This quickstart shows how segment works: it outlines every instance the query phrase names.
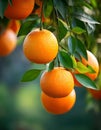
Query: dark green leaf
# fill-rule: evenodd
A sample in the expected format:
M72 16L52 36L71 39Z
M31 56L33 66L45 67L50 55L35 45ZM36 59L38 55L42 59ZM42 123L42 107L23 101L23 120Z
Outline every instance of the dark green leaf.
M53 4L52 0L47 0L49 1L45 0L44 1L43 7L44 15L45 17L49 17L51 15L53 8Z
M59 41L61 41L66 35L68 31L66 23L64 21L60 19L58 19L58 33Z
M21 81L24 82L26 82L34 80L37 78L42 70L32 69L30 70L29 70L26 72L25 73L23 76Z
M48 71L51 71L54 67L54 60L49 64Z
M75 38L71 36L68 38L68 48L70 53L73 54L74 54L74 51L75 53L77 43L76 38Z
M81 61L81 57L79 53L77 52L75 52L74 55L77 60Z
M29 18L24 21L23 22L21 25L20 32L19 30L18 36L25 35L27 35L32 29L33 28L37 26L38 26L38 21L37 23L38 18L37 15L36 17L30 18Z
M3 18L5 9L6 9L8 2L7 0L0 0L0 17Z
M94 82L94 80L93 82L90 78L83 74L75 74L75 78L84 86L87 88L97 89L95 88L97 88Z
M66 10L67 10L65 5L64 2L65 1L59 0L53 0L54 6L56 10L57 11L58 11L60 15L61 15L64 20L66 16Z
M83 57L86 59L87 59L87 55L86 48L82 42L80 41L82 40L76 39L77 41L76 51Z
M69 54L63 51L60 51L58 55L60 63L66 68L68 69L69 68L73 68L73 63L71 58L70 55L67 55Z
M81 34L87 31L79 27L74 27L72 30L73 32L77 34Z

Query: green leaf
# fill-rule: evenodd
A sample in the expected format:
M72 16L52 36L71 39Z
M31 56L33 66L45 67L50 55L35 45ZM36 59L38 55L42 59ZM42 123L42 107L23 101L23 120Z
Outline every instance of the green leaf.
M82 42L80 41L82 40L76 39L77 41L76 52L77 52L83 57L86 59L87 59L87 55L86 48Z
M77 62L77 68L75 68L78 72L82 73L82 74L90 72L88 73L94 73L95 72L90 66L88 67L81 63L82 62Z
M94 80L93 82L90 78L83 74L75 74L75 76L76 80L80 82L80 85L81 83L84 87L88 88L97 89L96 84L95 86Z
M81 11L78 11L74 13L74 17L75 17L80 20L86 23L95 24L100 24L100 23L93 19L91 16L80 10Z
M25 35L27 35L34 27L38 26L38 21L37 23L38 17L39 16L34 16L36 17L31 18L33 17L30 18L30 17L24 21L22 22L20 30L18 34L18 36Z
M66 24L63 20L59 19L58 20L58 33L59 41L61 41L66 35L68 31L67 25Z
M73 32L77 34L81 34L87 31L79 27L75 27L72 29L72 33Z
M49 64L48 71L51 71L54 67L54 60Z
M67 9L65 3L64 5L64 1L60 0L53 0L54 6L56 11L58 11L62 18L65 19L66 17L66 13Z
M0 0L0 17L3 18L5 9L6 9L8 2L7 0Z
M96 0L91 0L91 4L92 4L94 8L97 8L97 4L98 4Z
M81 57L79 53L77 52L75 52L74 55L77 60L81 61Z
M53 4L52 0L47 0L49 1L45 0L44 1L43 7L44 15L45 17L49 17L51 14L53 10Z
M69 54L63 51L60 51L58 55L60 63L66 68L68 69L69 68L73 68L73 63L71 58Z
M71 56L71 57L73 64L73 68L77 68L77 64L76 60L74 56Z
M95 73L96 71L89 65L86 67L89 68L90 72L91 73Z
M82 4L86 7L92 10L93 8L91 4L90 6L89 1L87 4L87 1L82 1Z
M42 70L35 69L31 69L31 70L26 71L24 75L23 76L21 81L24 82L26 82L34 80L38 77Z
M70 53L73 54L74 54L74 53L76 49L77 42L75 37L70 36L68 39L68 48Z

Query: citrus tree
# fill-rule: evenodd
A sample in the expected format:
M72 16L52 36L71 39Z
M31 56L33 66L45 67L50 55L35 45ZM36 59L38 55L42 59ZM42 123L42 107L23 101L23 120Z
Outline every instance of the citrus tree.
M100 62L100 57L98 56L96 47L97 47L96 41L94 39L96 29L96 25L100 24L97 19L95 10L97 4L95 0L88 0L90 1L84 0L85 1L79 0L31 0L27 1L23 0L1 0L0 3L0 57L8 55L14 51L19 42L24 46L22 50L25 56L28 61L39 66L39 70L34 68L26 71L21 80L22 82L26 82L34 80L41 74L40 82L40 86L42 91L41 99L44 107L48 112L55 114L62 114L68 111L72 108L75 103L76 99L75 87L84 87L91 93L93 97L99 100L101 99L101 85L99 85L99 81L101 76L99 64ZM44 68L40 67L44 64Z

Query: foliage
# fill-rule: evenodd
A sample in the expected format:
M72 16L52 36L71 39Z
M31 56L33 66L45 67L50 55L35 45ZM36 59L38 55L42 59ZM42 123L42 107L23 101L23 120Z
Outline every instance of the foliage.
M9 83L9 88L11 85L13 89L19 88L17 82L22 81L22 85L24 85L23 81L24 82L32 81L39 78L41 72L43 72L46 68L49 72L56 66L64 66L67 70L72 71L77 70L81 74L75 74L75 78L84 86L83 88L79 88L75 87L77 94L77 101L74 110L67 115L63 115L58 118L58 116L52 116L44 112L43 112L42 108L40 111L39 95L40 96L38 86L33 86L33 81L32 83L31 90L28 83L28 88L20 86L21 92L22 93L18 92L17 103L12 95L11 99L6 93L5 96L6 100L2 99L6 102L4 105L6 107L0 110L7 111L7 113L4 113L4 118L1 112L0 124L0 128L3 129L4 127L8 130L8 127L11 127L11 122L14 123L14 129L16 126L14 120L19 120L17 125L18 129L25 129L29 128L29 129L33 128L40 129L71 129L85 129L89 130L95 129L100 130L101 126L100 122L101 116L100 117L101 111L101 102L93 98L91 94L86 92L84 87L90 88L96 89L96 87L101 90L101 74L94 82L85 75L86 72L94 73L93 67L83 65L81 61L81 57L87 59L87 55L86 50L89 50L95 54L99 62L100 67L101 65L101 24L100 26L101 20L101 1L99 0L47 0L43 0L43 7L40 15L34 14L35 9L39 8L36 4L31 15L26 18L27 19L20 20L21 24L20 30L17 36L18 38L18 48L16 52L11 55L11 57L0 57L0 81ZM24 59L22 55L22 50L18 51L19 48L22 49L23 40L30 31L35 28L44 28L49 30L53 32L56 36L58 40L59 46L59 52L56 58L48 64L41 65L33 63L31 65L32 68L28 68L30 63L26 59L24 63L23 61ZM8 2L12 5L12 0L0 0L0 34L2 29L2 28L6 28L9 21L4 15L4 12L7 6ZM13 99L16 105L20 104L20 106L16 106L19 111L15 112L17 110L12 110L14 106L12 106L11 101L7 101ZM89 110L93 110L95 111L85 112L85 106ZM46 20L47 21L42 21L42 12ZM31 102L36 109L32 109ZM38 95L36 98L36 89L37 89ZM1 97L3 92L1 90L0 97ZM27 91L24 94L24 89ZM100 68L100 75L101 73L101 66ZM37 107L37 103L39 103L39 106ZM81 121L81 124L77 123ZM35 96L33 99L32 95ZM84 104L87 100L86 105ZM12 62L11 58L13 60L13 64ZM24 71L26 73L23 75ZM19 117L22 119L18 119ZM93 120L94 122L92 126Z
M67 69L75 69L79 70L79 72L85 74L88 70L89 72L93 71L91 67L87 67L83 65L82 64L80 60L81 60L81 57L83 57L87 59L87 55L86 50L89 48L85 47L89 44L85 38L89 37L89 35L92 35L95 29L95 24L99 24L100 23L96 21L89 12L90 11L91 11L93 15L93 6L95 5L93 0L88 1L84 0L83 2L80 0L62 0L64 1L58 0L59 1L55 0L43 0L43 6L42 11L41 13L40 11L40 16L34 14L34 10L37 8L34 8L32 13L30 16L23 20L21 20L21 26L20 30L18 34L18 37L22 36L26 36L33 28L38 28L36 27L44 28L48 29L54 32L58 40L60 49L59 48L59 53L56 61L56 58L55 61L58 63L52 64L54 61L51 63L50 62L49 69L49 70L53 68L57 65L61 65L65 67ZM8 2L12 5L12 1L5 0L1 0L0 3L0 14L1 20L5 18L4 16L4 12L7 6ZM37 77L40 73L38 73L42 70L37 70L37 72L30 73L30 77L28 73L33 71L26 72L24 76L22 81L30 81ZM46 19L50 19L51 22L47 23L48 22L42 22L42 14L43 12L43 14ZM76 59L80 61L80 63L77 63ZM85 81L86 83L86 79L85 77ZM88 12L86 11L89 10ZM89 84L90 86L90 81Z

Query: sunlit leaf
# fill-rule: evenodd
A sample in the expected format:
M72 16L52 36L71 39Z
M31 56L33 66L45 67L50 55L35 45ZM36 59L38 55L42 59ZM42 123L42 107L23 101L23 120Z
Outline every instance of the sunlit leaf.
M93 7L97 8L97 1L95 0L91 0L91 5L92 3Z
M89 73L87 72L91 73L94 73L94 70L90 67L85 66L85 65L80 62L77 62L77 65L76 70L81 73L84 74L85 73Z
M87 23L94 24L101 24L95 20L89 15L84 12L80 11L78 11L74 13L74 17L75 17L80 20Z
M59 41L61 41L66 35L68 31L67 25L66 24L63 20L59 19L58 20L58 33Z
M77 64L76 60L74 56L71 56L71 57L73 64L73 68L77 68Z
M87 31L79 27L74 27L72 30L73 32L77 34L81 34Z

